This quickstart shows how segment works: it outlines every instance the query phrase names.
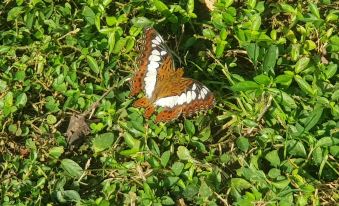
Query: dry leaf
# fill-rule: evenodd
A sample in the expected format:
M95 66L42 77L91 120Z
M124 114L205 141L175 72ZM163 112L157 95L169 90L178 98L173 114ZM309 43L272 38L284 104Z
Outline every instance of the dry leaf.
M216 1L217 0L204 0L205 3L207 8L211 11L215 10L214 9L214 5Z
M88 135L90 133L90 129L87 124L83 115L74 115L72 116L71 116L66 134L68 143L70 145L81 137Z

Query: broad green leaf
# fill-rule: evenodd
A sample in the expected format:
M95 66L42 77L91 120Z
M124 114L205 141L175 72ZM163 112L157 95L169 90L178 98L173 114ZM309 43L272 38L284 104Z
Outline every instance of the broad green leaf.
M217 45L215 55L216 53L216 57L219 58L222 56L225 48L225 45L228 43L225 41L220 41Z
M254 77L255 82L259 83L257 84L262 84L266 86L267 86L269 85L271 81L269 77L267 75L261 74L262 75L258 75Z
M278 151L276 150L272 150L274 151L271 151L265 155L265 159L268 160L273 167L279 167L280 165L280 159L278 153Z
M290 180L288 179L284 180L283 180L276 182L272 182L272 185L279 189L283 189L287 187L290 183Z
M126 42L126 39L124 38L120 38L115 44L114 48L112 52L113 54L117 54L120 53L125 46Z
M138 140L132 137L132 135L127 132L125 132L124 135L124 139L126 144L131 148L139 148L140 144L140 140Z
M231 89L234 91L245 91L259 89L260 87L261 86L256 83L252 81L241 81L243 82L239 82L232 86Z
M161 204L164 205L175 205L175 202L171 197L167 196L162 196L161 199Z
M60 193L57 195L62 196L62 200L63 198L67 203L67 201L72 202L82 201L81 200L81 198L78 192L74 190L63 190L65 191L61 191L57 192Z
M257 2L255 1L257 0L247 0L247 4L248 8L253 9L255 8Z
M252 187L252 184L244 179L240 178L232 178L231 181L231 187L237 189L238 191L242 191L243 189L247 189Z
M211 29L205 29L201 32L203 32L203 36L204 36L210 39L214 39L216 35L215 34Z
M57 121L57 119L54 115L50 114L47 116L47 123L50 125L52 125L56 123Z
M19 108L21 108L25 106L27 102L27 97L26 93L22 93L18 95L16 99L15 105Z
M246 152L249 148L250 147L248 139L244 137L239 137L236 142L237 147L241 150L241 151Z
M296 14L297 13L296 9L291 6L291 5L284 3L280 3L280 5L283 11L291 14Z
M184 168L185 164L181 162L176 162L172 165L171 170L173 171L174 175L179 176L182 172Z
M308 94L312 96L316 93L312 88L301 76L297 75L295 75L294 79L295 79L301 90Z
M90 7L86 6L85 6L83 11L82 14L85 18L89 24L94 25L96 21L96 16L92 9Z
M133 25L137 26L138 27L145 27L152 26L154 22L151 20L145 17L134 17L132 20Z
M287 143L287 152L288 154L300 157L306 157L307 155L306 150L302 142L294 140L289 140Z
M313 111L307 116L308 117L302 120L302 121L305 128L305 131L309 131L311 129L317 124L321 117L323 112L323 109L318 107L315 107L314 111Z
M254 43L251 43L247 46L246 47L247 53L251 60L255 63L257 62L257 59L259 55L259 52L260 48L258 44Z
M305 49L309 51L313 50L317 48L317 46L315 42L311 40L306 40L305 45Z
M324 75L325 73L327 79L330 79L331 78L336 74L338 65L336 64L329 64L324 72Z
M195 134L195 127L191 120L186 119L184 123L184 126L187 134L191 137Z
M281 171L280 170L276 168L273 168L269 170L268 175L269 177L274 179L281 175ZM280 159L279 160L280 162Z
M192 159L192 158L188 149L184 146L179 146L177 152L177 154L180 160L188 160Z
M332 100L334 101L338 101L339 99L339 90L335 90L337 91L334 91L331 97Z
M279 83L283 85L286 85L287 86L291 84L293 77L294 76L283 74L278 76L277 76L274 81L275 83Z
M93 148L95 153L103 151L111 147L114 141L114 134L112 133L103 133L105 134L100 134L94 138L93 143Z
M158 11L162 12L168 10L169 10L167 6L162 1L158 0L154 0L152 1L154 5L157 9Z
M274 69L278 56L278 47L275 45L271 45L267 51L265 55L263 65L263 69L265 72L269 72L270 71L274 73Z
M309 3L309 8L312 14L318 18L320 19L320 16L319 11L316 5L312 3Z
M14 7L10 10L8 12L7 17L7 21L11 21L14 20L19 17L20 14L24 12L23 9L25 8L22 6L18 6L20 7Z
M58 159L64 152L64 147L60 146L56 147L54 147L50 149L49 150L49 156L53 158Z
M321 139L317 141L316 146L317 147L325 147L337 145L339 144L339 138L331 137L325 137L321 138Z
M97 74L100 72L97 61L92 57L88 55L86 56L87 62L89 65L92 71L96 73Z
M63 159L61 162L61 168L70 176L74 178L78 178L82 175L84 171L83 170L77 163L70 159Z
M161 156L161 165L164 167L166 167L169 161L171 153L170 150L168 150L164 152Z
M303 57L299 59L295 66L295 72L298 73L302 72L305 68L306 69L310 61L311 60L307 57Z
M207 198L213 195L213 193L211 189L206 183L205 181L202 181L201 184L199 191L199 196L201 196L203 198Z

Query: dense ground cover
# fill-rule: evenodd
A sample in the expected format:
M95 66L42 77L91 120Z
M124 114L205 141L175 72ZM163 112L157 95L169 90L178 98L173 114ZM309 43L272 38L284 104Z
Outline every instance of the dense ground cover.
M218 0L213 8L195 0L169 0L133 1L91 0L56 1L46 0L5 0L0 7L0 205L122 205L252 205L333 205L339 201L338 183L339 171L339 124L339 89L337 68L339 58L338 3L330 0L310 1L294 1ZM153 119L145 120L142 116L143 111L132 107L133 99L129 97L129 79L136 69L137 43L145 26L153 26L164 37L175 54L176 66L185 68L185 75L201 81L213 91L216 98L216 106L206 113L197 114L195 118L181 118L175 122L154 124ZM85 118L89 128L89 134L71 149L67 144L67 130L70 117L88 110ZM88 109L106 92L107 94L96 108Z

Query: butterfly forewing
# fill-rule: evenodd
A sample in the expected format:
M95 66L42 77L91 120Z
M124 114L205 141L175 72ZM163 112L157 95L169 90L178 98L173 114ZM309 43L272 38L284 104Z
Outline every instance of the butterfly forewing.
M139 69L136 73L132 79L131 92L131 97L141 92L142 89L144 89L147 96L150 98L152 91L151 91L155 86L156 81L157 71L164 60L165 56L166 56L167 52L164 45L164 41L160 35L154 29L150 28L146 28L143 37L140 41L141 44L139 50L140 54L138 58L138 63Z

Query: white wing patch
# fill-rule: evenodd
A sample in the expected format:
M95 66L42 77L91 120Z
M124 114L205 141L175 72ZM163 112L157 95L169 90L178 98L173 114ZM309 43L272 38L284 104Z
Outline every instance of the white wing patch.
M177 96L169 96L171 97L166 97L158 99L155 103L156 106L166 107L173 108L176 104L178 102L178 98L180 97Z
M178 96L171 96L158 99L154 104L156 105L154 106L159 106L163 107L172 108L178 105L180 106L181 105L188 104L195 100L201 100L206 98L210 92L208 88L204 86L199 83L193 83L192 87Z
M162 63L162 61L164 57L167 53L161 45L163 44L163 40L160 36L156 36L152 41L152 49L151 54L148 58L148 63L144 80L144 87L145 93L148 98L151 98L156 85L158 72L157 71Z

